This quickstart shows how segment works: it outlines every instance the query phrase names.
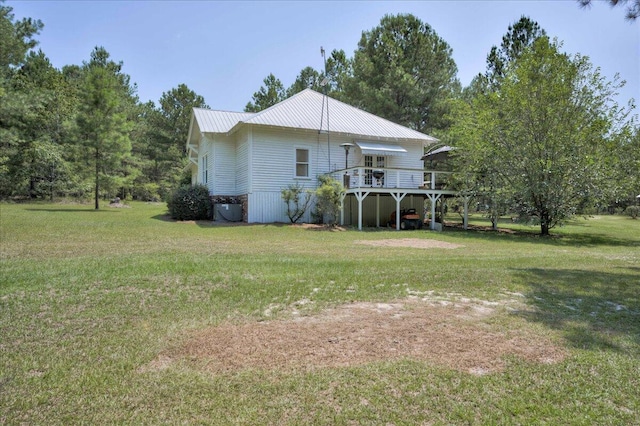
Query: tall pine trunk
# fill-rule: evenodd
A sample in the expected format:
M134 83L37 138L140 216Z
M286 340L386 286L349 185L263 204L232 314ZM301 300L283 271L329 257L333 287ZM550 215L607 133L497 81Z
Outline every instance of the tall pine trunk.
M98 148L97 150L96 148L95 157L95 209L99 211L99 166L100 168L99 157L100 157Z

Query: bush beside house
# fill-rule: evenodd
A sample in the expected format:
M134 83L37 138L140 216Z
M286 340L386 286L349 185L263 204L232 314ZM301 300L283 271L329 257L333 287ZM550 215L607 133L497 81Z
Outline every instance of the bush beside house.
M211 200L209 194L208 188L203 185L189 185L180 187L173 192L168 202L169 213L172 218L176 220L211 220L213 211Z

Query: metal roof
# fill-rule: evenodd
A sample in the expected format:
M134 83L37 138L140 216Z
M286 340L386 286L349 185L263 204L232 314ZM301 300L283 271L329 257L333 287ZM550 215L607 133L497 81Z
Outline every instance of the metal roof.
M269 108L257 113L239 113L198 109L194 107L194 115L201 132L222 133L234 132L245 123L249 124L308 130L325 131L369 139L394 139L419 140L428 143L437 142L436 138L392 122L309 89L306 89Z
M370 142L356 141L356 145L360 147L363 154L395 156L403 156L407 154L407 150L401 146L395 145L374 143Z
M239 122L246 120L252 117L256 113L234 112L203 109L201 108L193 108L194 117L197 122L200 132L205 133L227 133Z
M447 159L448 157L449 152L455 149L454 147L448 146L443 146L439 148L429 152L420 159L425 160L433 160L431 161Z

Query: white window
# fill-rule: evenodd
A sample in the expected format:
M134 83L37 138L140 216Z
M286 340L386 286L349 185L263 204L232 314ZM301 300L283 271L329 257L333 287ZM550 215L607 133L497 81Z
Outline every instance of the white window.
M202 184L208 184L208 154L205 154L202 158Z
M310 167L309 158L309 149L296 148L295 153L295 177L300 178L307 178L310 176L309 171Z

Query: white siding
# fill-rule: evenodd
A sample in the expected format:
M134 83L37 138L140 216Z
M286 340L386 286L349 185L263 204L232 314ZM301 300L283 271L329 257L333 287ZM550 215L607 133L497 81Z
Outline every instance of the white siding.
M406 154L402 156L385 156L385 167L390 168L398 168L423 169L423 163L421 160L423 153L423 149L421 143L413 141L403 141L396 144L408 150ZM353 143L356 141L352 138L332 136L330 140L332 148L331 151L331 166L332 170L337 170L344 169L345 163L345 150L339 145L346 142ZM355 146L350 149L348 159L348 167L362 167L365 165L364 160L364 155L359 147ZM325 156L323 167L323 173L326 173L327 165L327 160ZM322 135L324 142L324 150L326 153L326 135ZM410 176L405 177L410 183ZM423 178L420 177L420 183ZM421 174L417 173L416 177Z
M297 182L309 189L317 188L317 175L345 168L345 153L340 144L347 142L354 143L354 138L330 135L331 153L329 160L326 134L311 132L264 128L252 126L228 136L219 134L203 137L200 143L200 163L203 155L208 154L209 174L208 188L213 195L237 195L248 194L249 205L248 222L255 223L289 222L286 212L286 206L281 197L281 190ZM420 143L400 143L409 152L404 156L387 156L385 167L390 168L407 168L422 169L422 148ZM309 149L310 177L306 179L295 179L295 148ZM375 226L375 196L368 196L363 207L365 226ZM395 201L390 197L381 197L380 224L385 225L390 213L395 210ZM403 171L400 187L418 187L422 181L422 172L416 172L415 177ZM355 147L349 151L348 167L364 166L364 157L359 148ZM355 199L347 211L346 224L355 224L357 217ZM387 173L387 186L395 186L396 178L393 170ZM301 222L310 222L311 207ZM422 202L414 199L414 207L420 211ZM409 197L402 202L403 207L408 207ZM200 184L202 172L197 177Z
M260 128L254 128L251 150L252 171L251 178L252 183L250 192L273 191L279 191L292 183L299 182L305 186L315 188L317 184L317 176L337 170L343 169L345 165L345 150L339 145L346 142L353 143L354 139L349 137L329 135L330 151L328 148L327 135L314 132L301 132ZM422 146L418 141L411 144L407 143L401 145L409 152L405 156L387 157L386 167L422 169ZM309 149L310 159L310 179L295 179L295 148ZM352 148L349 155L348 162L348 167L364 166L364 157L359 149ZM423 181L420 173L416 173L415 182L409 186L416 187ZM411 177L405 171L404 183L411 184ZM238 167L244 167L242 160ZM239 149L244 149L241 144Z
M201 138L200 147L199 165L202 166L202 157L208 154L209 176L208 188L212 195L240 195L248 193L249 187L248 170L249 146L247 138L248 132L244 131L230 136L215 134L209 134ZM197 183L202 183L202 170L198 170Z
M287 207L281 196L281 192L262 192L249 194L249 210L248 223L276 223L274 222L290 223L290 219L288 218L286 209ZM310 206L303 218L300 219L299 222L310 222L313 206Z
M213 182L212 175L213 165L210 140L206 137L203 136L200 141L199 146L200 148L198 152L198 166L196 176L196 183L201 184L205 184L211 193L213 189ZM203 158L207 157L207 172L208 180L206 183L204 180L204 170L202 170L203 162Z
M231 137L220 135L216 135L213 145L213 150L214 169L213 178L214 184L212 193L216 195L236 195L236 182L235 178L236 158L235 139Z
M249 191L249 170L250 134L251 130L248 131L243 131L238 133L237 137L238 139L236 145L236 160L235 177L237 193L232 195L238 195L247 194Z
M394 168L423 169L423 163L421 159L422 155L424 155L422 146L417 146L415 144L402 146L408 151L405 156L387 157L389 165L387 166ZM423 172L409 173L405 171L400 173L400 188L418 188L423 182ZM394 185L397 177L393 175Z
M302 132L280 132L262 129L258 130L254 128L251 155L252 160L251 192L255 194L259 192L275 192L279 194L282 189L296 182L306 187L315 188L317 181L317 137L313 138L313 134ZM295 148L309 149L309 178L294 179L295 169Z
M248 196L249 211L248 220L249 223L262 223L285 222L286 218L286 212L284 202L283 202L279 192L262 192L256 193L254 192Z
M298 183L308 189L314 190L317 186L317 177L319 173L324 173L327 168L327 147L318 142L318 135L311 132L282 131L253 127L251 154L252 161L251 178L251 190L249 194L249 222L265 223L280 222L290 223L286 213L286 205L281 196L281 190L293 184ZM295 149L309 149L309 178L295 178ZM300 222L310 222L311 206Z
M317 185L317 175L344 168L345 164L345 150L339 145L346 142L354 143L353 138L330 135L331 150L329 159L326 134L318 134L314 132L291 131L253 127L252 134L241 135L238 144L238 158L251 158L252 164L250 170L251 175L249 191L244 191L245 180L241 176L248 164L240 160L236 173L239 193L249 193L249 210L248 221L261 223L280 222L288 222L285 204L281 197L281 190L297 182L309 189L315 189ZM418 142L399 144L409 151L405 156L386 156L386 167L422 169L422 145ZM310 175L308 179L295 178L295 150L297 149L309 149ZM422 182L422 172L416 172L414 176L404 171L401 175L400 186L417 188ZM385 225L389 215L395 208L395 202L392 197L381 197L381 224ZM368 197L364 202L365 222L375 227L375 197ZM348 160L348 167L364 166L364 157L359 148L351 148ZM414 199L414 206L419 212L423 201ZM395 187L396 177L391 170L388 176ZM301 221L310 221L310 210ZM402 202L402 207L408 207L408 198Z

